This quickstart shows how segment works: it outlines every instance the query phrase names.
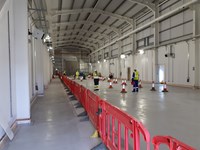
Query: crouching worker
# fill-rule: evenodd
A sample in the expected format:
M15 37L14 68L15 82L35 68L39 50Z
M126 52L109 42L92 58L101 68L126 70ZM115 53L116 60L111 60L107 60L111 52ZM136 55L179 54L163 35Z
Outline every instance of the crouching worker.
M97 90L99 90L99 78L97 70L95 70L93 74L94 84L94 88L95 92Z

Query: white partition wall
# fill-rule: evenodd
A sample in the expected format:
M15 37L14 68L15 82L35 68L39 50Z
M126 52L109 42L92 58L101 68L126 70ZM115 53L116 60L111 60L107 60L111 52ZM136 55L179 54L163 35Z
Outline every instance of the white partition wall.
M28 27L28 19L27 21L28 15L27 4L27 0L21 0L17 1L13 1L14 17L14 24L15 32L14 36L15 40L15 57L16 77L16 89L17 109L17 119L25 121L30 121L30 102L29 97L30 99L29 92L29 70L28 51L28 33L27 35ZM19 18L21 19L16 19Z
M14 43L13 38L14 34L13 29L13 14L12 5L11 1L6 1L6 2L0 11L0 54L1 52L0 59L0 72L1 76L0 81L0 113L0 140L5 133L2 127L2 124L6 124L10 127L12 125L15 119L17 114L16 109L15 87L15 77L14 66L15 62L14 55L14 48L13 50Z
M53 71L53 64L49 58L49 54L45 45L43 44L41 39L36 40L32 36L28 35L28 28L32 30L30 24L30 19L28 23L28 20L27 0L7 0L2 7L0 11L0 72L1 76L0 81L0 132L0 140L5 134L5 133L2 127L2 123L9 126L5 128L11 127L13 123L30 123L31 119L30 117L31 115L30 109L31 105L31 99L38 94L44 94L44 87L48 87L47 86L51 79ZM38 91L35 87L37 82L38 86Z

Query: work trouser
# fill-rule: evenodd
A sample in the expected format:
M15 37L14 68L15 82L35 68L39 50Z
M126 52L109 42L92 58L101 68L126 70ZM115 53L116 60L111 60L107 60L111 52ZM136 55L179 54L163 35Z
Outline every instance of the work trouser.
M94 88L98 88L99 82L99 78L94 78Z
M133 92L138 92L139 88L138 87L138 80L134 80L133 88Z

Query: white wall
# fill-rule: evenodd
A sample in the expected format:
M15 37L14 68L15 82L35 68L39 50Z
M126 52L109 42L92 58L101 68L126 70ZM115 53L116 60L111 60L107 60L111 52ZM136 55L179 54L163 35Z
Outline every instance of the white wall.
M11 24L9 28L10 28L10 35L14 35L13 34L12 16L12 6L10 2L11 1L7 1L3 7L0 12L0 54L1 52L0 59L0 72L1 76L0 81L0 92L1 90L0 97L0 112L1 110L0 116L0 120L3 120L7 125L7 123L11 124L13 123L12 119L16 117L16 107L14 107L16 99L15 98L15 93L12 91L16 89L13 88L15 84L14 73L13 71L9 69L9 67L13 68L14 60L13 58L14 54L13 47L13 39L14 38L10 37L10 44L12 44L12 45L9 49L9 41L8 17L8 13L9 11L9 16L10 20L9 20ZM4 132L1 126L0 127L0 140L4 133ZM10 48L10 53L9 55L9 50ZM11 81L10 79L11 76ZM12 101L11 99L12 96Z
M16 88L17 108L17 119L28 120L30 119L30 104L29 97L30 99L29 90L29 70L28 51L28 34L27 36L28 27L27 16L28 18L27 11L27 1L25 0L20 0L18 1L13 1L14 17L14 26L15 30L14 33L14 37L15 47L14 45L15 51L15 55L16 81Z
M172 84L188 86L193 86L194 84L194 71L193 69L195 65L194 64L195 60L194 55L195 55L194 50L194 41L190 40L192 41L185 42L180 42L173 45L173 53L175 53L175 58L169 57L165 57L165 54L170 53L170 45L164 46L158 48L158 64L155 64L155 51L151 49L152 50L145 50L145 53L142 55L138 54L126 56L126 58L124 59L120 59L121 64L122 78L127 78L127 68L130 67L131 69L131 74L132 76L133 69L137 69L139 71L141 80L150 82L152 81L156 81L155 76L155 68L159 65L164 65L165 67L165 81ZM104 76L108 76L109 65L108 62L100 62L102 63L97 63L95 64L95 68L101 72ZM119 69L118 58L115 58L110 60L110 69L112 73L113 73L119 77ZM189 52L189 75L190 81L188 82L187 83L188 71L188 50Z
M194 69L193 71L194 63L194 59L195 61L194 54L194 44L193 40L188 42L189 46L189 72L190 82L187 82L188 72L188 47L187 42L181 42L174 45L173 46L173 50L175 54L175 58L167 57L164 56L166 55L164 54L169 53L169 46L161 47L158 50L158 64L163 65L164 65L166 70L165 75L166 76L165 80L170 83L186 85L194 85Z
M10 126L16 121L19 123L26 123L30 122L30 101L37 93L35 90L35 81L38 81L42 88L43 86L48 84L51 78L53 71L53 66L49 58L49 55L45 47L40 40L35 40L29 36L30 42L28 45L28 35L27 33L28 29L27 0L7 0L4 5L0 11L0 72L1 76L0 81L0 99L0 120L4 120L2 121ZM0 127L0 140L5 133L0 125Z

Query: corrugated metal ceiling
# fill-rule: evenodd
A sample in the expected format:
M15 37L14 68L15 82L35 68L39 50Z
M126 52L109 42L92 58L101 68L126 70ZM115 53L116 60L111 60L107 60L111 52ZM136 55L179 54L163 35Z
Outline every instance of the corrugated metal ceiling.
M129 26L132 27L133 19L135 17L146 11L150 10L147 5L141 4L145 2L142 0L29 0L29 9L32 13L31 14L36 26L44 31L44 32L49 33L52 38L52 45L56 48L61 48L77 46L77 47L86 48L92 51L98 47L100 43L106 42L111 35L115 36L120 34L121 29L125 26ZM146 0L145 3L149 3L150 5L154 5L152 0Z

